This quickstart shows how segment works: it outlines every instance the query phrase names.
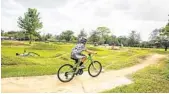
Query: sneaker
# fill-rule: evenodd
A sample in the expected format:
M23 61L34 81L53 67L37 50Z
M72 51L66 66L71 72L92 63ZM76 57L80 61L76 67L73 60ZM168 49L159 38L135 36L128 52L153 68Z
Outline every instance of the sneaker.
M83 64L78 68L82 69L86 68L85 67Z

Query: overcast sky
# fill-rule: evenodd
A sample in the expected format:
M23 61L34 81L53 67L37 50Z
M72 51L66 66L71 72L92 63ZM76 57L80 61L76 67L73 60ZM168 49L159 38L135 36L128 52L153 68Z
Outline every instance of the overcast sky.
M112 33L113 34L118 36L123 35L128 35L128 33L132 30L136 30L134 31L140 32L142 40L147 40L149 36L150 32L156 28L160 28L164 26L167 22L169 18L167 15L169 14L169 0L2 0L1 5L1 28L6 31L11 30L20 30L17 26L17 20L19 16L23 16L24 12L26 12L28 7L29 8L37 8L37 9L40 13L41 19L42 17L43 27L40 31L41 31L45 33L51 33L54 35L59 34L63 31L68 29L74 31L75 35L79 34L79 32L83 27L85 30L88 34L89 35L91 31L95 29L99 26L105 26L111 29Z

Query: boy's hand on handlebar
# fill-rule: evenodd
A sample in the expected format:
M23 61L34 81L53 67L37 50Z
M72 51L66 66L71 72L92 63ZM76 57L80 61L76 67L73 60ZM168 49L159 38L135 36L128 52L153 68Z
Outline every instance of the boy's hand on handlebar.
M97 52L92 52L92 54L97 54Z
M85 50L90 54L97 54L97 53L89 50Z
M97 54L97 52L94 52L94 54Z
M98 54L95 52L87 52L90 54Z

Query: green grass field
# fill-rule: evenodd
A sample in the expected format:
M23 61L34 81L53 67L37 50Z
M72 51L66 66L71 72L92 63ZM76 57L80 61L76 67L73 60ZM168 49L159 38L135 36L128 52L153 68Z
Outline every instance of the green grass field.
M1 54L2 63L0 64L2 65L1 70L1 76L2 78L7 77L29 76L44 75L49 75L56 74L59 67L65 63L69 63L74 64L73 60L70 59L70 54L71 50L75 45L76 44L66 43L61 43L55 42L51 43L37 42L33 42L33 44L29 45L28 42L10 41L2 41ZM97 52L98 54L93 56L93 59L101 62L103 66L103 69L105 66L107 69L120 69L122 68L131 66L136 64L139 63L139 59L143 59L147 56L153 53L161 53L166 54L169 52L164 52L163 49L152 49L132 48L122 48L119 50L112 50L102 47L94 47L91 45L87 45L87 48ZM28 52L33 52L37 53L41 56L39 57L24 57L16 56L15 53L23 53L23 52L25 48ZM107 68L108 65L112 65L108 67ZM86 66L88 65L87 63Z
M152 65L141 70L137 72L132 75L131 76L134 82L135 83L129 84L131 85L126 85L118 87L115 88L110 90L104 91L104 93L111 93L115 92L132 93L130 92L135 93L137 92L144 93L142 92L146 93L144 92L150 93L154 92L159 93L164 93L169 92L169 61L168 59L165 59L161 60L158 64L154 65Z

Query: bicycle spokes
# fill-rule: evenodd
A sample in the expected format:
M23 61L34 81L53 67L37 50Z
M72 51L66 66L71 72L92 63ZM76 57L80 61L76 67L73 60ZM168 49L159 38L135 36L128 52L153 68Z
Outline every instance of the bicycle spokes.
M74 74L74 72L73 67L69 66L65 66L61 68L58 73L59 74L59 78L63 80L64 81L70 80Z
M97 61L92 62L89 66L89 69L88 70L89 74L93 77L95 77L100 74L102 68L101 64Z

